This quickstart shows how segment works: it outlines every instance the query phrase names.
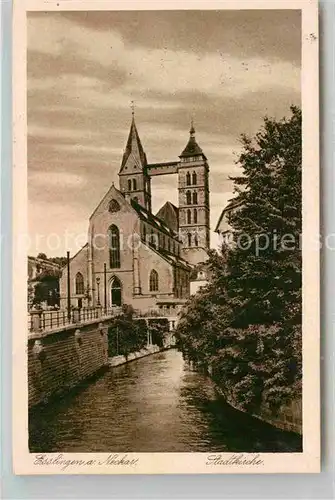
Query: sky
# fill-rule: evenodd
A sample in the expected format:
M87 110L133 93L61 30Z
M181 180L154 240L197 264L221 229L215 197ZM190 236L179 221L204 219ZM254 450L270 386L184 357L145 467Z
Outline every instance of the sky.
M67 249L73 254L86 242L89 217L113 182L118 186L118 173L131 122L131 101L135 101L135 118L141 141L150 163L176 160L188 141L190 124L193 117L198 143L208 158L210 170L211 245L215 249L219 237L213 232L221 212L233 194L233 184L229 177L240 173L240 168L236 163L240 150L240 134L254 135L262 125L264 115L279 119L290 114L290 104L300 105L301 29L300 11L291 10L234 11L48 12L28 13L27 77L29 234L30 238L29 255L45 252L49 256L65 256ZM153 209L154 213L168 200L178 205L177 177L171 175L152 178Z

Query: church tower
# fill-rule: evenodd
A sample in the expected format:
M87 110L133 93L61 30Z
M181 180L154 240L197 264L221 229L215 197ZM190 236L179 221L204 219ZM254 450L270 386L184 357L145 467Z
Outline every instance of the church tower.
M133 110L130 130L119 173L119 182L120 190L124 195L127 201L134 201L151 212L151 181L147 171L147 159L141 143L135 122L134 111Z
M179 217L179 232L182 242L182 257L193 265L206 261L208 256L208 251L210 247L210 217L209 194L209 168L206 157L202 150L197 143L195 137L195 130L192 122L190 133L190 137L188 142L180 157L180 162L178 166Z

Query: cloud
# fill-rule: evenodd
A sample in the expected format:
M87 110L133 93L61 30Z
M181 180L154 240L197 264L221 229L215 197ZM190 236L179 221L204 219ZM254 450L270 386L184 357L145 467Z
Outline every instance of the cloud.
M35 18L30 19L28 46L30 50L37 50L56 56L67 54L113 69L120 70L129 76L123 91L130 96L133 91L145 90L149 87L155 91L161 91L173 95L177 92L190 90L195 84L198 91L216 95L224 92L226 96L232 97L258 91L269 86L293 88L298 91L300 87L299 74L299 66L287 61L272 61L259 57L251 57L247 60L243 57L232 56L223 48L214 52L201 54L183 50L171 50L167 48L145 48L126 45L121 34L111 29L107 32L99 32L81 27L66 19L47 17L41 25L46 38L41 45L41 32L32 27ZM92 82L98 88L99 84L94 79L86 77L67 87L70 93L80 88L92 89ZM67 79L68 75L60 75L58 80ZM75 76L71 75L71 81Z
M213 52L223 47L229 54L246 58L259 56L290 61L300 64L301 54L300 38L301 30L301 10L284 9L276 10L256 9L254 10L218 10L136 11L130 12L124 11L98 12L64 12L60 14L53 14L94 32L109 32L111 28L122 34L124 40L127 45L137 45L143 48L168 47L172 50L190 50L197 53L204 53ZM33 15L44 16L40 13Z
M30 13L28 17L28 156L31 231L38 233L54 230L46 221L50 216L54 219L57 231L68 225L75 229L83 226L112 181L117 182L117 176L129 130L131 99L136 102L136 120L142 142L149 162L176 160L187 142L191 116L195 123L197 140L209 160L211 196L211 225L213 230L227 198L232 192L233 184L229 176L238 174L241 168L235 163L240 149L240 133L255 134L261 125L265 114L278 119L288 114L291 103L300 105L300 19L297 12L260 11L188 12L146 12ZM176 176L153 178L153 208L156 212L168 199L178 205Z
M51 172L43 174L34 172L29 172L29 181L39 188L46 188L51 189L64 186L71 189L76 188L82 188L87 185L87 181L84 176L79 176L72 173L65 173Z

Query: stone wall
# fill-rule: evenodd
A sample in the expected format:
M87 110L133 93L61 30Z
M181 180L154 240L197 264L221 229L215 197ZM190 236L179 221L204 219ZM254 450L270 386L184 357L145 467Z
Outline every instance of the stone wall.
M52 397L63 393L76 386L81 382L93 375L103 367L108 365L108 321L96 322L96 320L79 327L71 325L49 333L41 333L31 334L28 341L28 388L29 408L45 401Z
M276 427L286 431L302 434L302 399L292 400L289 404L284 405L280 408L276 414L273 414L267 406L263 404L255 416L260 419L267 422Z
M276 427L285 431L299 433L301 436L303 431L302 424L302 399L296 399L291 401L291 402L280 407L276 413L272 412L268 406L264 402L257 411L252 414L255 417ZM229 404L238 410L245 411L242 407L240 407L227 391L221 391Z

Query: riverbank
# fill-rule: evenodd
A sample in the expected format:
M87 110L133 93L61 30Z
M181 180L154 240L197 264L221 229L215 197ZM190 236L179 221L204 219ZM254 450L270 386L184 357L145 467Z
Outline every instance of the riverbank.
M121 355L110 357L108 359L108 366L113 367L119 366L132 361L160 352L167 349L165 346L161 348L155 345L150 345L138 351L130 353L127 356Z
M217 392L225 398L228 404L236 410L241 411L250 415L281 430L288 432L292 432L296 434L302 435L302 400L293 400L290 404L284 405L274 414L267 405L263 403L260 407L257 412L248 412L235 402L233 398L216 383Z
M110 453L112 449L125 453L169 453L221 453L225 452L238 453L282 453L301 452L301 438L291 433L286 433L232 408L216 391L213 381L204 373L192 369L177 349L168 349L115 368L106 369L104 373L61 398L31 414L29 421L29 448L31 453Z

